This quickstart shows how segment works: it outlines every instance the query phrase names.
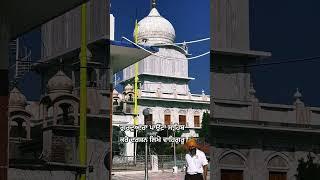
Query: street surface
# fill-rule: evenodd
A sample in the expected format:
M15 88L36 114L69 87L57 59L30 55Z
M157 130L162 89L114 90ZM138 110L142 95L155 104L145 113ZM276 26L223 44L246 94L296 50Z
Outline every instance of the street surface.
M172 173L172 171L168 170L164 171L154 172L150 172L149 170L149 180L184 180L184 178L185 172L179 172L176 174ZM113 172L112 180L144 180L144 171L123 171L121 172ZM208 175L208 180L210 179Z

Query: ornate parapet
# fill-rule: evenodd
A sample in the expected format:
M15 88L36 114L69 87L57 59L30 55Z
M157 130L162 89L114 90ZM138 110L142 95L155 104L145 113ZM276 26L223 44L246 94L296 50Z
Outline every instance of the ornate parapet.
M213 123L223 123L250 124L256 126L288 127L293 128L304 128L312 126L317 129L320 128L320 124L319 120L320 116L320 108L314 107L309 107L305 106L301 99L302 95L298 90L295 94L295 101L293 105L276 104L266 103L261 103L254 97L249 101L239 101L220 99L213 99L214 103L212 111L214 112L212 116L213 118Z

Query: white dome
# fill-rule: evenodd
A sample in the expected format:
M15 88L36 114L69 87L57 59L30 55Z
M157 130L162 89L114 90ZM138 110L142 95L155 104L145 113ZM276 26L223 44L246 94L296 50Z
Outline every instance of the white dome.
M119 94L117 90L115 88L113 91L113 97L118 97Z
M26 107L27 103L26 97L15 87L15 89L14 87L10 93L9 102L9 107L24 108Z
M73 84L71 79L61 71L58 71L48 82L47 86L48 90L48 93L60 92L64 92L71 93L73 89Z
M128 84L125 86L125 90L126 94L128 92L133 92L133 88L134 89L132 85Z
M143 18L138 24L138 32L137 39L139 44L149 45L162 44L171 44L174 42L175 38L175 32L174 28L171 23L160 15L156 8L153 8L147 17ZM135 34L134 32L134 36L135 38Z

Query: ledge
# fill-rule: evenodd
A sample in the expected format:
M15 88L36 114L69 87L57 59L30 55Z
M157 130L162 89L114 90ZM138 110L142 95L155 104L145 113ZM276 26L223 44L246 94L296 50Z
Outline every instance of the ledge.
M78 131L80 127L81 126L71 125L50 125L42 128L43 130L54 129L63 130L67 130Z
M203 101L193 100L179 99L163 98L152 98L142 97L138 99L138 101L141 100L159 101L174 102L181 102L185 103L185 102L197 104L206 104L210 105L210 101Z
M254 58L266 58L271 56L272 54L269 52L258 51L246 50L235 49L227 48L215 48L210 51L213 52L213 54L225 55L236 56L240 56Z
M68 171L81 172L85 172L86 170L86 166L85 166L78 164L60 163L58 162L47 162L42 160L36 159L20 159L22 160L15 159L11 159L10 162L10 168L22 169L29 170L40 170L59 171Z
M240 128L255 129L265 130L280 131L303 132L316 133L320 133L320 127L319 125L301 124L288 123L276 122L258 121L254 120L245 120L233 119L213 118L216 120L212 121L211 119L210 124L211 126L220 127Z

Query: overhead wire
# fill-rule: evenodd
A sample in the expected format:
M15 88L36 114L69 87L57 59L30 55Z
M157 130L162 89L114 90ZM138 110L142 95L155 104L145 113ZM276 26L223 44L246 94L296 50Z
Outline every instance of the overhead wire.
M320 58L320 56L311 56L313 57L308 57L292 59L293 58L283 59L273 59L275 60L270 59L268 59L273 61L274 62L260 63L256 63L244 65L235 65L225 66L224 64L223 68L228 67L232 67L236 68L243 67L261 67L275 65L287 64L292 63L311 62L317 62ZM81 67L71 64L62 64L58 62L54 63L48 62L35 61L30 63L34 63L33 64L33 65L40 64L58 67L83 68L87 68L106 69L111 69L105 66L103 62L101 62L101 65L95 65L89 64L85 67ZM157 55L150 51L137 44L136 45L137 47L141 47L143 49L147 52L156 56L166 59L169 59L166 57ZM202 56L204 56L210 53L211 52L207 52L205 53L188 59L193 59L198 58ZM92 58L91 56L91 60L102 60L106 58L104 57L96 57ZM15 61L24 62L31 62L29 61L21 60L17 60ZM9 68L12 68L16 65L14 64ZM178 59L176 58L168 58L171 59ZM76 60L80 60L77 57Z
M313 61L319 59L320 59L320 56L313 56L315 57L310 57L295 59L287 59L277 60L278 62L262 63L253 64L249 65L246 65L246 67L249 67L264 66L277 65L282 64L295 63L304 62Z
M258 63L242 65L228 65L218 66L214 66L213 69L226 68L240 68L261 67L266 66L277 65L293 63L310 62L314 61L315 62L320 62L320 56L315 56L313 57L309 57L293 59L282 59L274 60L274 62L264 63Z
M206 52L207 53L200 54L200 55L189 58L174 58L170 57L162 56L156 53L150 51L138 44L123 36L122 39L124 39L131 43L132 44L148 53L157 57L159 57L165 59L180 60L190 60L202 57L203 56L210 54L210 51Z
M195 40L191 41L187 41L178 43L174 43L177 45L189 44L196 43L209 40L212 38L204 38L202 39Z

